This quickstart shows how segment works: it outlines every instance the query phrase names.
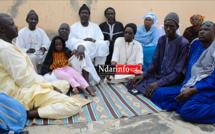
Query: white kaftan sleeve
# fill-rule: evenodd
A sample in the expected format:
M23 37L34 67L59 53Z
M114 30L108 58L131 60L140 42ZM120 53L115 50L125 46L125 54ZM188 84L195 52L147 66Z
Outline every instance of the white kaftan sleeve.
M98 25L95 25L95 26L96 33L95 31L96 35L95 33L94 38L97 42L97 40L103 40L104 42L104 36L101 30Z
M143 66L143 56L144 58L143 53L143 49L140 43L138 42L134 45L137 45L137 50L135 51L136 55L136 62L134 63L138 64L142 64Z
M21 31L20 33L19 31L18 36L16 39L16 45L20 48L25 52L27 52L28 49L26 48L28 48L26 43L24 39L25 36L21 34L23 33Z
M50 41L46 33L44 32L46 31L42 31L41 35L42 33L42 36L43 40L42 38L42 43L41 47L47 48L45 49L48 50L50 46Z
M111 61L114 61L118 63L119 61L120 49L121 43L120 42L120 38L117 38L114 45L114 49Z

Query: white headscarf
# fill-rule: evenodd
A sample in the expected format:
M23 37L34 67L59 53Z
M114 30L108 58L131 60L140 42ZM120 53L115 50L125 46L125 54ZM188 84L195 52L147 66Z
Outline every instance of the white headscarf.
M148 12L150 13L145 14L143 17L144 20L146 18L149 17L153 20L153 24L159 24L159 23L155 14Z

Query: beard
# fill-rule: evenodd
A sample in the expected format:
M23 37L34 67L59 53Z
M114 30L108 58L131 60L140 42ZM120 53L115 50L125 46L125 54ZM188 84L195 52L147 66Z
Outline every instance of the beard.
M134 39L132 39L128 38L130 39L125 39L126 42L130 42Z

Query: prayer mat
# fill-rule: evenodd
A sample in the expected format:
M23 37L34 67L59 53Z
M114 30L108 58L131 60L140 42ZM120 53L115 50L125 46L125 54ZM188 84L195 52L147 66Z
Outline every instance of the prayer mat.
M55 120L53 119L34 119L32 120L28 119L26 123L27 126L36 125L60 124L66 124L84 122L98 121L108 119L117 119L123 117L130 117L142 115L146 115L152 113L157 113L161 111L161 109L154 104L148 99L140 94L135 96L131 94L128 92L126 86L125 88L126 83L114 84L107 84L103 82L101 82L97 85L93 87L96 89L96 96L92 97L88 94L88 99L93 101L93 102L86 105L81 109L80 113L69 118ZM82 94L74 95L79 97L84 98L83 94L81 93ZM73 96L73 92L69 92L69 96Z

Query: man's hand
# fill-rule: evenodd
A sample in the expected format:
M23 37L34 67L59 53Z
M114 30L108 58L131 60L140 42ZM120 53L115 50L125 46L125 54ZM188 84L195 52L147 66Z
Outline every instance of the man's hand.
M142 75L138 75L140 76L135 76L131 81L130 79L128 83L132 86L136 84L137 86L144 78L144 76Z
M30 49L25 52L28 53L34 53L35 51L35 49L34 48L30 48Z
M91 38L85 38L84 41L90 41L94 43L97 41Z
M114 78L115 77L114 73L113 75L107 75L106 78L108 81L111 81L111 77L110 79L111 76Z
M45 47L41 47L40 50L42 53L43 56L46 50L46 48Z
M76 55L79 60L80 61L84 59L85 57L85 52L84 54L85 47L83 45L79 45L77 49L77 55Z
M159 86L157 83L158 82L154 82L150 84L149 84L146 89L146 96L152 96L152 95L154 92Z
M56 87L54 86L53 85L53 89L58 92L61 93L62 93L62 91Z
M75 49L74 49L71 54L71 56L75 55L77 58L78 51Z
M179 95L175 97L175 100L182 102L185 101L191 97L195 94L199 92L198 91L195 87L191 88L190 88L186 90L183 90Z
M53 74L52 73L52 71L48 72L49 75Z

